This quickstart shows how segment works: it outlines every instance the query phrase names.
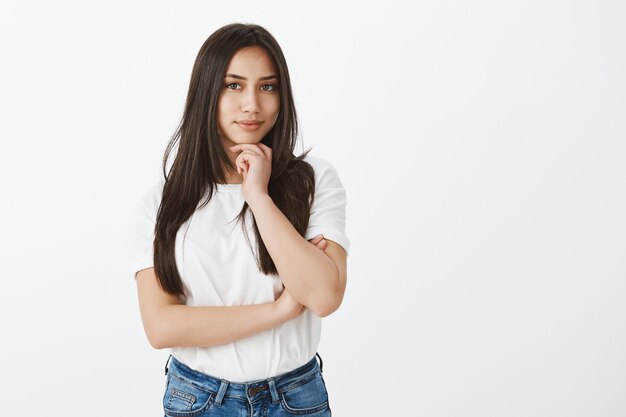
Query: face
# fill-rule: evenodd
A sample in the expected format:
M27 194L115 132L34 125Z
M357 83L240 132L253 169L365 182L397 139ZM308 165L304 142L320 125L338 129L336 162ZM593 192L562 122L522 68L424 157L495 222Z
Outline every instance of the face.
M263 48L256 46L241 49L235 53L228 65L218 103L217 114L218 132L225 148L238 144L257 144L271 130L275 123L279 112L280 100L278 89L278 74L267 52Z

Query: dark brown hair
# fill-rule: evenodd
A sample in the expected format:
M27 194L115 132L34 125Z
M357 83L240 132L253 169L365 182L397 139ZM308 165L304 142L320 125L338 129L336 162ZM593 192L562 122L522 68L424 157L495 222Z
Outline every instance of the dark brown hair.
M163 160L163 173L165 180L161 202L157 213L154 246L154 268L161 286L166 292L185 298L184 289L175 258L175 241L178 230L193 214L196 210L208 204L216 189L216 183L226 183L225 167L236 169L224 149L217 131L216 110L226 71L231 58L239 49L252 46L260 46L266 50L273 62L279 77L278 90L280 98L280 109L275 125L260 142L272 148L272 166L268 189L270 197L299 233L303 236L307 228L315 187L313 167L303 160L310 150L297 157L293 155L298 133L298 125L286 60L280 47L274 37L265 29L259 25L238 23L224 26L213 33L202 45L194 64L182 119L167 147ZM277 274L277 269L267 250L254 220L253 228L256 236L256 251L259 270L266 274ZM178 141L178 150L168 175L166 169L169 155ZM245 232L246 212L249 208L245 202L236 220L241 220ZM197 205L208 190L207 197L200 206Z

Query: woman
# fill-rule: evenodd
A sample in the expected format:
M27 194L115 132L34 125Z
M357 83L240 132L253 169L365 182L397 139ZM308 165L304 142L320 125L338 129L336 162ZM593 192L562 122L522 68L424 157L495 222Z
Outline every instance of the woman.
M341 304L346 284L346 262L349 241L345 234L345 191L334 167L321 158L294 155L297 131L297 122L286 61L279 45L270 33L258 25L230 24L214 32L201 47L194 65L182 121L167 148L163 162L163 177L144 195L139 204L136 221L133 273L136 279L142 321L149 342L155 349L170 348L163 405L166 416L231 415L253 415L274 416L301 415L330 416L331 412L322 372L323 366L318 351L322 318L334 312ZM167 157L178 140L179 146L170 171L166 176Z

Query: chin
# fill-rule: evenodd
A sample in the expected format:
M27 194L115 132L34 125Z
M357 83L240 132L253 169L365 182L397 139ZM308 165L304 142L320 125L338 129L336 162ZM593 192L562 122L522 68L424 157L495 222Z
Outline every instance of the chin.
M242 144L256 144L260 143L265 136L266 133L259 135L259 132L255 132L255 135L242 135L239 131L238 134L234 134L226 139L230 142L234 145L232 146Z
M263 138L261 137L257 138L241 138L235 141L237 142L234 143L241 144L257 144L261 142Z

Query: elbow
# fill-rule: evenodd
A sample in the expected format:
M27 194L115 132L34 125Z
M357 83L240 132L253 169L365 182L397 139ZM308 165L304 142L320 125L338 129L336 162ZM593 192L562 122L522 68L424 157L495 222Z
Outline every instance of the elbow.
M345 291L345 284L340 284L346 280L338 281L337 285L322 292L317 296L310 306L306 306L318 317L323 318L328 316L337 311L342 303Z
M150 344L154 349L159 350L164 349L169 347L167 343L164 341L162 337L158 337L154 335L150 336L147 336Z
M152 328L150 329L146 329L146 334L148 341L153 348L158 350L163 349L168 347L166 342L163 336L162 332L161 332L156 329Z
M323 318L328 316L337 310L337 308L333 308L323 307L321 308L311 309L313 313L317 316L321 318Z
M144 327L145 333L149 343L153 348L158 350L167 348L171 347L167 339L167 332L163 325L163 321L153 320L149 323L145 323Z
M342 297L337 295L331 295L323 298L318 302L314 304L309 307L312 312L318 317L323 318L328 316L337 311L340 306L342 301Z

